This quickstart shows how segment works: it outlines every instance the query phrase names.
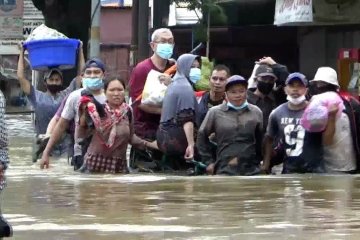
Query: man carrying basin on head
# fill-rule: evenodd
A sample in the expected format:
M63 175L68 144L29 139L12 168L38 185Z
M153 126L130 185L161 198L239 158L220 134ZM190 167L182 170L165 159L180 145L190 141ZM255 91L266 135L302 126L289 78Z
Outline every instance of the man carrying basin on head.
M83 88L77 90L71 93L68 97L65 104L64 108L58 121L51 135L48 143L43 153L40 165L41 168L49 168L49 156L52 149L57 142L58 142L62 135L68 128L71 121L75 120L75 123L78 123L79 117L78 107L79 107L82 94L87 94L92 96L99 104L103 104L106 100L103 89L104 84L103 80L105 72L105 65L100 59L94 58L87 61L83 70L82 76L81 76ZM77 138L76 133L73 140L75 141L74 148L74 156L82 156L82 151L80 143L83 140Z
M59 69L50 69L45 75L44 80L46 88L45 92L36 89L31 85L31 81L26 79L24 71L25 67L24 60L24 49L21 43L20 46L20 52L18 64L17 75L22 90L25 94L29 100L34 109L35 113L35 128L37 136L38 135L46 133L47 126L59 107L63 99L80 85L81 77L75 77L68 87L64 90L62 90L64 81L62 73ZM79 51L78 76L84 64L84 57L82 48L82 44L80 44ZM60 155L66 151L67 147L65 144L61 144L55 149L58 149Z

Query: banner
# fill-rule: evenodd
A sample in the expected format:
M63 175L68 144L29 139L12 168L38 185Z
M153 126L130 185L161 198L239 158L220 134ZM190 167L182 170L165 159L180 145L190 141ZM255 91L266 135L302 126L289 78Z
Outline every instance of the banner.
M0 39L9 38L13 38L22 37L22 33L23 23L22 19L23 15L23 1L21 0L0 0Z
M23 15L23 0L0 0L0 17L9 16L15 16L22 17Z
M0 39L9 38L13 38L22 37L23 35L23 19L20 17L0 17Z
M40 11L33 5L32 0L17 0L16 3L19 4L23 4L23 12L21 16L21 28L15 31L20 31L20 34L14 34L15 30L10 30L8 28L14 29L17 25L6 25L7 29L1 29L4 22L0 17L0 56L1 54L5 55L18 54L19 52L17 44L21 41L25 40L34 29L38 26L44 23L44 18L41 11ZM5 0L0 0L0 6L2 2ZM16 21L14 19L7 21Z
M313 11L312 6L313 8L312 0L276 0L275 13L274 21L274 25L303 25L300 23L313 23Z

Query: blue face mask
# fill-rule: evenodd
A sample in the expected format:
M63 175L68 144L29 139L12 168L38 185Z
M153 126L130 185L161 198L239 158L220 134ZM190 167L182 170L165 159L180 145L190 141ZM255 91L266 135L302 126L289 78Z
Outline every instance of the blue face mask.
M238 111L247 107L248 106L248 102L246 101L240 106L236 106L229 102L227 102L227 106L230 108L234 109L234 110Z
M169 60L172 55L173 53L173 47L175 47L171 44L165 43L158 43L156 49L156 54L163 59Z
M190 71L189 75L190 81L194 83L195 85L201 78L201 70L198 68L191 68Z
M104 86L103 80L100 78L83 78L82 81L83 87L84 87L90 90L99 90L103 88Z

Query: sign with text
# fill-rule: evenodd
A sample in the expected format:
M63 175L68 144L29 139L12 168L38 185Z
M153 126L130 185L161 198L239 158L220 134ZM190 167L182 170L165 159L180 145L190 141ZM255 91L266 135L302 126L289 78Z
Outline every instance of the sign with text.
M0 16L0 39L5 38L21 38L23 35L23 21L22 17L6 17Z
M21 41L25 40L34 29L40 25L44 23L44 18L41 11L35 8L31 0L26 0L22 1L18 0L15 2L20 2L24 3L23 14L21 17L21 29L17 28L19 35L10 33L12 31L1 29L3 25L0 19L0 54L5 55L18 54L19 52L17 44ZM0 4L1 4L3 0L0 0ZM5 36L2 38L1 36ZM10 21L12 20L7 20Z
M9 37L5 39L0 39L0 54L18 54L18 48L17 44L21 41L25 40L35 28L44 23L44 20L40 19L24 19L23 21L22 32L22 36L13 38Z
M24 0L24 13L23 15L24 19L44 19L42 12L36 8L33 4L32 0Z
M23 0L0 0L0 16L17 16L22 17L23 15Z
M313 17L312 0L276 0L275 13L274 21L274 25L301 25L301 23L313 23Z

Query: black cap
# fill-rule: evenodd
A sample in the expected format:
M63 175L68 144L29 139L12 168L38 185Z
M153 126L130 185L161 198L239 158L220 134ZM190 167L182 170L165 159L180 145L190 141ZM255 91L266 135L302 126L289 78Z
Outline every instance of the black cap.
M50 78L52 74L56 73L60 75L62 81L63 79L63 75L60 69L56 68L53 68L49 70L44 76L44 80L46 80Z
M275 77L273 78L277 79L276 75L274 74L273 70L270 66L263 64L262 64L256 69L255 74L256 77L268 76Z

